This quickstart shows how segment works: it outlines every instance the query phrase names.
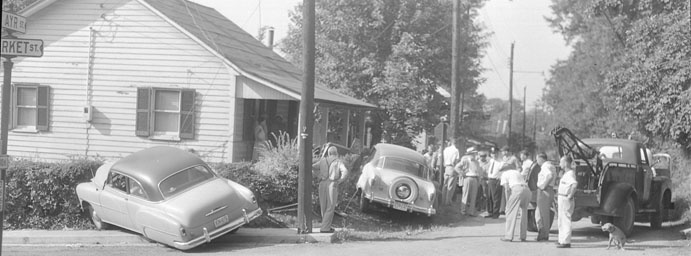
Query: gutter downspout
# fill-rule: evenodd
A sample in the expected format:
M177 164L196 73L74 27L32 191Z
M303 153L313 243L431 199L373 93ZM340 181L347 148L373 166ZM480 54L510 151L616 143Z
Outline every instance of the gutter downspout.
M89 131L92 125L90 119L86 116L93 114L86 111L92 112L91 105L91 89L92 81L93 49L93 34L94 32L93 27L89 27L88 55L87 62L87 69L85 89L85 105L82 113L86 122L85 128L86 132L86 138L85 157L88 157L90 144Z

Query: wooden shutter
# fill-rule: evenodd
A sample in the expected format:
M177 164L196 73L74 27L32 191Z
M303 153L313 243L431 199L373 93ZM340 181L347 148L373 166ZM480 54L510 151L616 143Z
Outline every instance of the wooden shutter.
M142 136L146 137L150 136L151 104L151 88L137 88L137 97L136 120L136 136Z
M36 118L37 122L36 129L39 131L49 131L49 119L50 91L50 87L46 86L38 86L37 89L37 112L36 110L37 116Z
M253 99L243 99L243 130L242 137L244 141L254 141L254 125L256 118L254 114L255 108L255 104L257 100Z
M195 125L195 90L191 89L184 89L181 91L180 118L180 139L194 139Z

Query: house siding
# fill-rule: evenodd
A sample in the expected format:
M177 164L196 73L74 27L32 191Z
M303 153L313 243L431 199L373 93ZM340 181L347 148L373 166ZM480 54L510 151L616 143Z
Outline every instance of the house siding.
M178 29L136 1L128 1L112 3L92 0L63 0L55 3L29 17L26 34L22 38L42 39L44 43L44 55L40 58L15 58L12 82L40 83L51 87L50 104L50 123L48 132L32 133L9 132L8 153L14 157L53 161L85 156L107 158L118 158L147 147L165 145L195 150L205 161L216 162L231 161L237 148L232 145L238 132L232 122L241 119L241 101L236 101L234 85L237 73L221 60ZM195 136L193 140L163 141L135 136L136 99L138 87L196 89L195 108ZM82 110L89 102L93 109L92 122L87 122L82 115ZM94 30L92 38L92 58L89 64L89 41L90 27Z

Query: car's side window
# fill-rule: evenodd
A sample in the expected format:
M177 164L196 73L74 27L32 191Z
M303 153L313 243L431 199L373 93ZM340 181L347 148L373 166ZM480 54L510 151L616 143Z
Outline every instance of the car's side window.
M127 193L127 186L128 178L125 176L121 174L115 172L111 172L109 176L109 178L108 185L123 192Z
M131 195L145 199L147 199L148 198L140 183L135 180L131 178L129 178L129 192Z

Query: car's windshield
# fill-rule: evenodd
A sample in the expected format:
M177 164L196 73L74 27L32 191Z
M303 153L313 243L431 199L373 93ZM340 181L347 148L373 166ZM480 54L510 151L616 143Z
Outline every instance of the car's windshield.
M383 168L396 170L411 174L419 177L423 177L425 166L415 162L406 159L394 157L386 157L383 164Z
M159 185L160 190L164 198L170 197L178 193L194 186L201 183L214 177L214 174L208 169L205 166L199 165L178 172L168 177L162 181Z

